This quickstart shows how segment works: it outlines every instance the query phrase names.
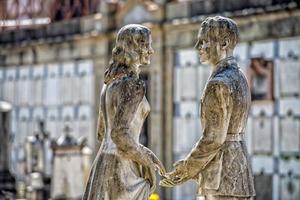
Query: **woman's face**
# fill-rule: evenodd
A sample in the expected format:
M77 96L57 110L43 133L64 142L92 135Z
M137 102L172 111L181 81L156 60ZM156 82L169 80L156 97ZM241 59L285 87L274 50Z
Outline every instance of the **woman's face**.
M141 42L140 57L140 63L143 65L149 65L150 63L150 59L151 55L155 52L154 51L152 47L152 41L151 34L149 37L145 38L145 40Z

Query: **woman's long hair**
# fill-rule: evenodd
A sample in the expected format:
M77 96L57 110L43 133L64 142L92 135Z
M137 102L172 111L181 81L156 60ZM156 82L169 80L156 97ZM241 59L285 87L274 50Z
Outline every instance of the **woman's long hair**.
M123 27L118 32L116 40L116 44L112 51L112 57L109 66L105 72L104 79L105 84L111 81L119 70L119 68L128 68L129 71L134 71L137 69L132 69L134 63L138 62L140 58L141 53L143 44L147 41L150 36L151 32L147 27L141 25L135 24L131 24Z

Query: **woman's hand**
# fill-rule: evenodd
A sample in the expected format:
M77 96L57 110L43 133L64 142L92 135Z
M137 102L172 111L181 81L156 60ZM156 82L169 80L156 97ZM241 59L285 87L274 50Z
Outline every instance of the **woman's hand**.
M154 155L155 159L154 157L153 161L155 168L158 172L160 176L165 177L166 172L165 168L159 159Z
M154 168L160 175L161 176L165 177L166 172L165 168L161 162L151 150L146 147L142 145L140 145L145 153L149 159L151 163L150 164L151 166L150 167Z

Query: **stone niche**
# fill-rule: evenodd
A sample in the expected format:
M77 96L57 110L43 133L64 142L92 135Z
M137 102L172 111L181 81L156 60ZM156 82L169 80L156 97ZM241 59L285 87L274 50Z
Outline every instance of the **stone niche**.
M274 98L273 91L273 74L274 64L272 60L266 60L262 58L256 57L258 58L252 58L249 66L247 72L247 76L249 80L250 87L252 100L271 100Z

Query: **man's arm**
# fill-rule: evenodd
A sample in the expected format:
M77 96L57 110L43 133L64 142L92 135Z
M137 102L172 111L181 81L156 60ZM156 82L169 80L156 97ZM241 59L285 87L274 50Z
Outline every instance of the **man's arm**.
M171 186L183 183L184 182L197 176L202 169L213 159L225 141L229 124L229 122L232 110L232 101L230 93L230 90L226 84L221 81L217 80L213 80L208 83L206 92L205 96L203 100L202 111L203 125L203 135L200 139L195 145L191 151L185 159L180 161L175 164L175 170L169 174L169 180L165 179L167 181L162 181L162 186Z

